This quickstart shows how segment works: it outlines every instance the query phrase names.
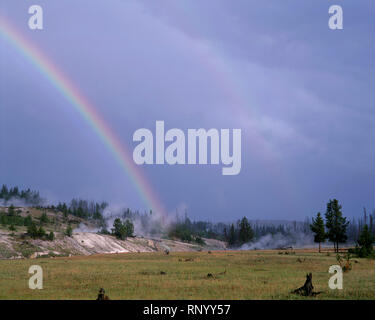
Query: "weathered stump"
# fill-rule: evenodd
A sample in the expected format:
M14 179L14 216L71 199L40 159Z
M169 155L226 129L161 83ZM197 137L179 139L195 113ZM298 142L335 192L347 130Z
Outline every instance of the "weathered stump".
M312 273L308 273L310 274L306 274L306 280L303 286L293 291L292 292L292 293L299 294L303 296L312 296L316 294L318 294L313 292L314 286L313 288L312 281Z
M105 290L102 288L100 288L97 299L95 300L110 300L110 298L106 295L105 294Z

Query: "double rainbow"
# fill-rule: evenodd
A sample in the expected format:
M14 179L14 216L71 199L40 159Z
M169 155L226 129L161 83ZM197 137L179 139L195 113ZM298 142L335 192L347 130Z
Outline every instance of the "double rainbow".
M23 56L33 64L64 97L70 104L92 128L116 159L129 178L146 205L155 212L162 214L166 213L164 208L150 184L142 173L140 168L134 164L131 153L127 149L116 136L107 123L102 118L95 107L89 101L83 94L79 92L79 88L68 79L63 74L51 60L46 57L43 53L24 37L7 21L2 17L0 17L0 34L10 43L16 47Z

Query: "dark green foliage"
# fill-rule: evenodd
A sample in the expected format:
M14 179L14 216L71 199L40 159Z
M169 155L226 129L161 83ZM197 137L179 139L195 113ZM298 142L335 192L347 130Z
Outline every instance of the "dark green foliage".
M19 210L15 210L14 206L11 205L8 209L8 212L0 212L0 223L5 226L6 225L23 226L25 218L19 215Z
M124 223L125 228L126 232L126 236L129 237L133 237L134 230L134 226L132 222L131 221L127 219Z
M238 234L239 242L240 245L250 242L253 238L254 236L254 232L251 226L246 217L243 217L240 222L239 225L239 230Z
M28 235L34 239L38 238L42 238L45 237L46 233L42 226L41 226L38 228L36 224L33 222L27 227L27 231Z
M319 211L315 220L313 217L312 222L312 223L310 226L311 230L314 234L314 242L319 243L319 252L321 252L321 243L325 241L327 237L327 235L325 231L324 222L324 221L321 216L321 214Z
M54 232L52 231L48 234L47 238L49 241L53 241L55 238Z
M33 221L33 223L30 223L32 224L28 226L27 231L28 235L33 238L37 238L38 232L38 230L36 225Z
M29 216L25 217L24 222L24 226L30 226L32 223L33 222L32 219L31 215L27 215Z
M102 228L99 232L99 234L104 234L109 235L110 233L107 229L106 227L102 227Z
M9 200L14 199L19 199L23 201L27 204L37 206L35 205L40 205L44 202L42 198L40 197L39 192L33 191L29 189L25 190L21 190L17 187L12 188L8 189L7 185L3 185L0 191L0 199L3 199L6 204Z
M46 236L46 232L42 226L41 225L38 229L38 237L40 238L44 238L42 237Z
M73 230L70 224L69 224L66 229L65 234L66 236L70 237L72 236Z
M176 212L176 217L175 222L170 225L168 231L168 237L178 239L187 242L194 242L202 245L204 241L203 238L219 239L223 240L223 229L225 228L225 224L221 223L215 224L209 222L203 221L191 221L188 217L186 211L184 219L180 219ZM147 227L147 223L141 223L145 230L150 229ZM162 229L158 232L161 233Z
M205 241L199 236L196 236L194 240L197 244L201 245L205 245Z
M86 200L78 199L72 199L69 206L65 203L60 203L56 206L56 210L63 213L64 217L68 217L68 213L69 214L85 219L91 219L99 221L104 223L104 219L102 213L108 205L106 202L98 203L92 201L90 202Z
M43 223L49 223L49 219L46 212L43 212L40 218L40 222Z
M231 246L235 245L237 241L237 237L236 232L234 225L235 224L232 224L229 231L228 238L228 244Z
M374 256L374 253L373 244L375 240L371 233L367 224L365 224L359 237L356 248L355 247L355 252L359 257L364 258L371 256Z
M172 239L175 238L188 242L192 241L192 233L190 229L186 226L183 224L176 224L170 228L168 235L168 237Z
M327 202L327 208L325 216L326 217L326 221L327 235L329 240L334 243L335 252L338 252L339 243L345 243L347 240L346 230L348 226L349 222L347 222L345 216L344 218L341 211L342 207L338 202L338 200L334 199Z
M16 231L16 228L13 224L9 226L9 230L12 231Z
M229 246L240 246L253 240L254 238L254 232L247 218L243 217L241 220L237 221L236 227L233 223L230 226L229 231L228 233L226 227L224 231L225 236L225 240L228 242Z
M112 234L116 236L119 239L124 240L128 237L132 237L133 235L134 230L134 226L132 222L131 221L127 219L126 221L122 222L120 218L116 218L113 225Z
M10 205L8 209L8 216L10 217L14 217L16 216L16 212L14 206L12 205Z

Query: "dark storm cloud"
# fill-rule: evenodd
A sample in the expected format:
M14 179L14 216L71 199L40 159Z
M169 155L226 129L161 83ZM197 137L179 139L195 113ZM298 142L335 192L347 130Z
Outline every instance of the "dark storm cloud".
M228 220L242 216L299 219L323 210L330 196L342 201L346 215L359 215L362 207L374 208L374 148L375 124L373 83L374 65L374 4L369 1L337 1L344 7L344 31L328 30L328 1L322 1L166 1L39 1L45 11L45 31L35 34L26 28L28 2L6 0L0 7L24 35L42 49L93 103L125 145L132 149L132 134L138 127L154 130L155 120L164 120L167 128L241 128L243 133L242 171L238 176L222 177L219 166L153 166L143 168L151 183L170 212L177 207L186 206L191 217L218 220ZM69 104L28 61L0 37L1 162L0 175L5 183L29 186L41 190L57 199L66 199L79 195L141 208L145 206L114 159L92 130Z

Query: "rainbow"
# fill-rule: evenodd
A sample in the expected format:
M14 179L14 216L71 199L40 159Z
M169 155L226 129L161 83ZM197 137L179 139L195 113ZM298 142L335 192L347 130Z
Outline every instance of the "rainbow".
M251 149L257 153L257 159L262 166L277 180L280 187L280 191L284 194L284 199L288 202L289 206L294 208L295 204L294 196L298 190L296 189L295 185L289 183L288 173L284 164L277 154L270 145L260 129L262 128L262 120L260 116L261 112L256 110L260 108L253 102L251 93L246 86L246 79L243 80L235 67L230 64L223 53L213 44L204 41L200 41L200 21L195 21L198 16L199 9L195 1L169 1L172 14L178 14L178 23L182 29L187 29L193 33L186 36L188 43L186 48L199 62L212 78L212 82L231 100L229 105L231 117L236 118L240 123L242 128L246 129L247 140L251 145Z
M131 153L127 149L116 136L107 123L103 119L96 109L83 94L79 92L79 88L63 75L63 73L37 48L17 31L11 24L2 17L0 17L0 34L10 43L15 46L22 55L33 64L64 97L90 126L112 154L128 176L146 205L155 212L163 215L166 213L164 208L150 184L142 173L139 167L134 164Z

